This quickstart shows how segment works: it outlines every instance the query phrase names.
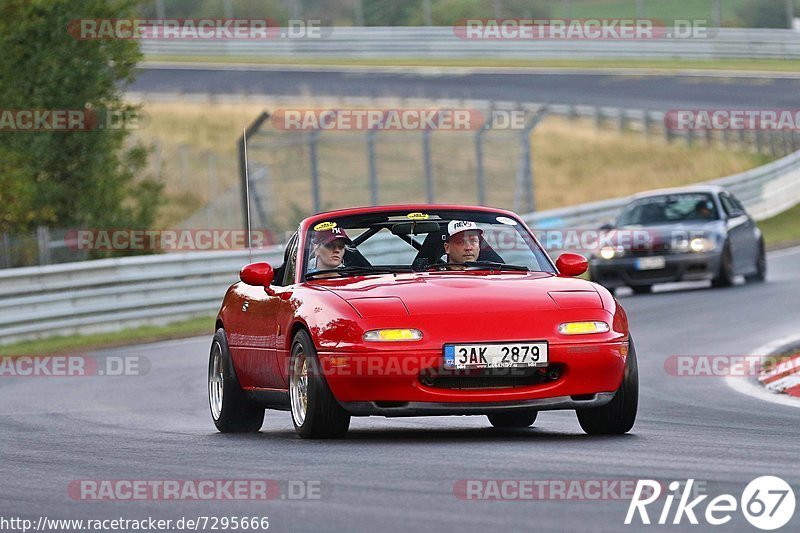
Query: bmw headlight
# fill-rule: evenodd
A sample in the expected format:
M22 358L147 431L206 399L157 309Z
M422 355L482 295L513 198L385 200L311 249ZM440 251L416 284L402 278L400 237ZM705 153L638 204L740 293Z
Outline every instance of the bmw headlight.
M716 246L714 240L704 237L698 237L692 239L689 244L689 248L694 252L705 252L713 250Z
M607 260L622 256L625 254L625 250L623 246L615 246L617 247L610 246L606 246L601 248L599 253L600 257Z

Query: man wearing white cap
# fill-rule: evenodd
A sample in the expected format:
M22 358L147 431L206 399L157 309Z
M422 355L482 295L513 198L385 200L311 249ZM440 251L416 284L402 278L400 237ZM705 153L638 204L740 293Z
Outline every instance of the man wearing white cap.
M448 257L448 263L461 263L471 261L477 261L480 252L481 238L483 232L473 221L464 221L454 220L448 223L448 236L444 246L444 250Z

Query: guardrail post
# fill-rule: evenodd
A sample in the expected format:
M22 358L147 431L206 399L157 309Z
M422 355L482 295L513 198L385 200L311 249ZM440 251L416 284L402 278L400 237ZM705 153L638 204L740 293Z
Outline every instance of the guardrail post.
M645 137L649 137L649 135L651 124L651 118L650 114L648 110L644 110L642 120L642 132Z
M434 188L432 168L430 144L430 138L431 132L428 128L422 131L423 156L423 160L426 188L426 199L427 203L434 203Z
M379 201L379 194L377 176L377 165L375 147L375 141L377 133L376 129L372 128L366 134L366 138L368 162L368 173L370 196L370 201L373 206L378 205Z
M7 233L3 233L3 239L2 237L3 245L3 257L4 259L3 264L3 268L9 268L11 265L11 259L10 242L9 237Z
M207 174L208 182L208 189L207 194L208 202L205 209L206 211L206 219L207 227L210 228L217 223L216 219L212 216L214 211L215 188L216 178L216 159L213 153L209 152L207 155L207 160L208 170Z
M485 123L475 134L474 140L475 144L476 172L476 181L477 201L478 205L485 205L485 181L484 172L483 149L483 135L485 131L486 125Z
M308 135L311 182L312 208L314 212L317 213L321 211L320 187L319 178L317 149L318 145L319 131L315 130Z
M773 131L769 131L771 132L768 132L769 143L770 153L773 157L777 157L777 149L775 139L775 134Z
M47 228L43 226L39 226L37 229L37 240L39 256L39 265L46 265L50 263L49 244L49 232Z
M601 109L596 107L592 109L594 110L593 111L595 127L598 130L602 128L603 119L603 115Z
M619 109L618 110L618 126L620 133L624 133L626 125L626 119L625 110L621 108Z
M243 228L248 227L247 215L248 211L247 178L245 154L245 136L248 139L259 131L262 125L270 116L268 112L262 112L256 120L247 127L243 136L239 138L238 146L240 181L240 190L242 206Z
M548 111L547 105L540 107L521 132L520 137L521 152L520 157L520 163L518 169L518 192L516 201L517 205L521 196L524 200L525 207L525 212L528 213L535 211L535 200L534 181L531 150L531 136L533 130L546 115Z

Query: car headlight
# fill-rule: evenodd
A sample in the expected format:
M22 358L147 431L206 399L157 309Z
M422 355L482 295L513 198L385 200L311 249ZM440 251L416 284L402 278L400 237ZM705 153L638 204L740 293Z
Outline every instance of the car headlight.
M701 252L710 251L714 249L716 245L714 241L711 239L703 237L697 237L699 238L694 238L690 241L689 246L690 249L695 252Z
M625 251L624 246L618 246L614 247L610 246L606 246L600 249L600 257L607 260L612 259L615 257L620 257L624 255Z
M423 336L421 331L417 329L380 329L376 330L371 330L364 333L363 338L364 341L377 342L391 342L414 341L421 340Z
M563 323L558 326L559 333L566 335L578 335L598 333L605 333L611 330L607 323L598 321L586 321L584 322L573 322Z

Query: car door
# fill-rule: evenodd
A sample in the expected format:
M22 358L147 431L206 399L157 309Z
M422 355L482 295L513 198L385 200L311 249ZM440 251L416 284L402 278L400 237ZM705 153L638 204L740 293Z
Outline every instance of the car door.
M751 250L752 246L751 240L747 235L753 231L752 221L743 209L738 208L728 193L721 193L720 198L726 217L726 228L733 264L734 272L739 273L748 268L748 265L754 261Z
M285 337L288 335L296 313L297 300L291 297L297 286L296 274L299 242L298 234L296 232L288 242L283 265L281 269L281 286L275 288L276 296L279 300L276 313L277 328L278 332L276 339L276 371L280 378L283 388L288 387L288 365L290 350L286 347L291 340Z

